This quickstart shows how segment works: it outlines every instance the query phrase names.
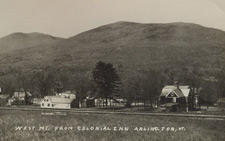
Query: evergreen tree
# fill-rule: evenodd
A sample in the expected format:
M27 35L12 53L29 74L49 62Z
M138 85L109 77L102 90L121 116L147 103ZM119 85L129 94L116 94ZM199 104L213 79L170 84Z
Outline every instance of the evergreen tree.
M109 63L107 64L101 61L100 61L96 64L95 68L92 73L93 73L93 79L96 84L99 91L99 97L104 98L105 98L106 102L106 107L109 98L112 98L113 94L117 94L118 92L118 88L120 84L120 80L116 70L111 63Z

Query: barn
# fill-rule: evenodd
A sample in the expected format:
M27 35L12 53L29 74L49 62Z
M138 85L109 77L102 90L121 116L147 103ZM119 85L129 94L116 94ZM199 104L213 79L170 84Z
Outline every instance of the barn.
M41 108L45 108L58 109L71 109L71 103L73 100L73 99L61 97L59 96L46 96L42 99L41 104Z

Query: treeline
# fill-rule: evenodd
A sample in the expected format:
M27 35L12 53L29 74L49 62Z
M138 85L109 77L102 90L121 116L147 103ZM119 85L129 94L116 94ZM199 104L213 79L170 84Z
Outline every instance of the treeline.
M202 71L196 68L156 69L147 69L118 73L112 64L99 61L91 71L80 71L68 70L63 68L59 69L55 69L47 66L41 69L26 71L26 72L21 68L14 69L12 73L0 76L0 85L3 89L2 93L13 95L14 92L19 91L31 92L34 97L42 98L47 95L54 95L54 92L68 91L75 91L78 99L81 102L87 97L103 98L107 100L111 100L115 97L123 98L127 100L127 106L131 106L131 103L144 103L144 106L152 106L157 103L162 89L165 85L174 85L175 83L181 85L188 85L199 90L199 93L203 104L211 104L221 97L225 97L225 72L221 70L214 73L212 77L206 78L202 73Z
M73 72L69 70L61 69L55 69L48 66L46 66L45 68L27 71L23 71L23 69L22 68L18 69L19 68L12 70L15 72L10 74L4 75L0 77L0 85L2 88L2 93L4 94L8 94L12 96L14 92L18 92L22 91L26 92L30 92L32 93L32 97L41 98L48 95L54 95L56 91L57 92L60 92L68 90L71 91L75 91L77 95L77 98L82 99L84 99L87 93L92 90L93 85L89 73L80 71L78 72Z
M140 103L140 102L144 103L144 106L150 106L157 105L157 102L159 102L159 97L161 93L162 89L165 85L187 85L191 87L191 88L195 88L196 92L200 95L200 103L204 105L211 105L215 103L219 98L225 98L225 72L222 70L214 72L211 77L206 77L200 69L196 68L174 68L172 69L150 69L144 70L137 72L130 73L129 77L127 77L123 83L122 87L123 93L125 97L129 103Z

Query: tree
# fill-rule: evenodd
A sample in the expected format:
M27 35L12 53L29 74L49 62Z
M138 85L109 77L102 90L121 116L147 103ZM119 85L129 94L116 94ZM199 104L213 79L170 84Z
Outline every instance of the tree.
M164 84L164 79L165 79L163 75L162 75L160 71L155 71L157 70L150 69L145 72L145 78L143 78L143 98L144 106L146 106L146 102L149 102L151 106L152 109L153 105L153 104L157 104L157 102L159 98L160 94Z
M16 77L14 75L10 74L11 75L5 76L0 77L0 82L2 90L2 93L6 94L10 94L8 95L13 96L14 92L15 92L17 87L15 81L16 83Z
M142 88L141 81L142 83L142 78L140 74L138 74L134 73L133 75L132 73L132 77L130 76L127 80L126 78L126 82L122 84L126 84L123 87L124 90L123 90L125 94L124 97L126 99L127 99L126 107L131 107L131 105L134 101L136 107L138 102L138 108L139 110L140 95L141 97L143 86Z
M94 82L97 84L97 87L99 91L99 97L104 98L105 98L106 102L106 106L109 106L107 105L108 101L107 101L113 94L117 94L118 92L118 88L120 84L120 80L116 70L111 63L109 63L107 64L101 61L99 61L96 65L92 73Z
M18 72L17 74L18 84L17 89L18 87L19 92L21 92L21 89L25 94L24 100L26 105L27 105L31 102L30 99L30 98L28 94L28 90L29 90L31 86L30 75L27 71L26 73L24 72Z
M203 87L201 94L200 92L201 104L208 106L207 107L207 108L215 102L216 102L216 94L217 88L216 90L215 83L212 81L204 81L202 84L202 89Z
M76 92L76 98L79 102L81 106L82 107L84 99L86 99L87 96L91 96L87 94L89 93L87 92L90 92L92 87L92 83L94 83L90 81L89 78L88 74L79 72L78 72L73 76L71 78L71 83L70 81L71 85L71 90L77 91Z
M45 67L44 70L36 71L35 70L34 75L33 82L34 80L35 89L40 93L41 97L43 97L49 95L50 92L51 94L51 90L54 86L55 80L55 76L53 71L49 70L48 71Z
M216 74L217 79L216 84L217 96L220 98L225 98L225 72L223 71L221 71Z

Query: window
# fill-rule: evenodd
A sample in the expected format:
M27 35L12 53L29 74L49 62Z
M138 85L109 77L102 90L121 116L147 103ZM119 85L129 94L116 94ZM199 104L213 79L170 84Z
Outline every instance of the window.
M52 107L54 107L54 104L52 104Z
M44 103L42 103L42 106L44 106Z
M46 99L47 101L49 100L47 99Z
M50 106L50 104L47 105Z

